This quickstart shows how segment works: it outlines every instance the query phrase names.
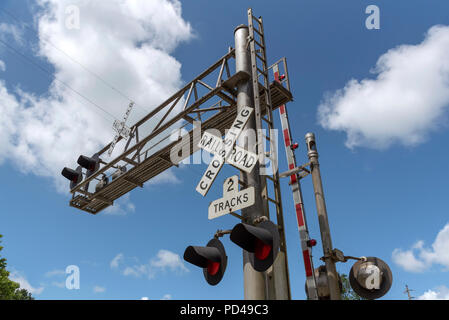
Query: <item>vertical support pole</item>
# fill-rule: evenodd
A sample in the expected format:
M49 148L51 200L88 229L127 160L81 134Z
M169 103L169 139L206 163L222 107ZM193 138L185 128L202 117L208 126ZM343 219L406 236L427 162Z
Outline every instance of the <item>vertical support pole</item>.
M308 133L305 137L308 150L308 157L310 161L310 165L315 197L318 216L325 263L326 267L327 277L331 300L341 300L341 293L338 281L338 275L336 269L335 261L333 257L333 248L328 220L320 171L315 136L313 133Z
M308 299L313 300L318 300L318 296L314 271L311 247L309 245L309 233L306 218L301 187L297 174L290 176L290 185L292 190L298 228L300 239L306 277L306 291ZM295 154L292 148L292 140L287 109L286 105L281 105L279 110L286 154L289 170L297 167ZM279 67L278 65L274 65L273 69L275 81L280 82ZM286 63L284 59L284 64L285 72L287 72Z
M243 250L244 296L244 300L263 300L267 299L267 279L265 273L256 271L252 268L247 251ZM267 215L267 210L268 204L262 198L262 189L259 164L258 163L250 174L242 171L240 175L243 182L249 186L254 186L256 199L254 206L241 210L245 223L252 223L256 218ZM235 42L235 54L236 72L244 71L251 75L251 58L248 46L247 47L249 31L247 25L240 25L234 30ZM237 85L237 110L239 111L244 106L254 107L251 78L245 80L241 80ZM251 146L256 145L256 140L255 128L256 128L254 112L237 143L239 145L249 151Z

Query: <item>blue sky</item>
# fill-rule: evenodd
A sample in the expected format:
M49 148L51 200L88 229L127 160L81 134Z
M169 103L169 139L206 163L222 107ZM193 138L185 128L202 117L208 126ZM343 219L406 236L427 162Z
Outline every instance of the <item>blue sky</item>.
M54 14L58 22L64 21L66 5L78 2L32 1L2 1L0 8L12 13L22 24L5 14L0 14L0 38L119 118L126 111L127 102L119 94L42 40L44 36L93 72L151 109L226 53L228 46L233 46L233 31L236 26L247 22L246 9L251 6L257 15L263 16L269 61L273 62L283 56L287 58L294 102L288 104L292 135L300 146L296 156L299 162L306 163L304 136L308 131L316 134L324 188L334 246L350 256L378 256L390 265L393 273L393 286L384 299L405 299L405 285L414 290L414 297L449 298L449 231L446 204L448 188L448 124L449 88L448 47L449 3L445 1L314 1L240 1L233 4L211 1L150 1L137 7L90 2L86 7L80 6L80 31L68 31L45 17ZM227 215L211 221L207 219L207 203L221 197L221 182L238 171L225 166L205 200L195 192L195 187L206 167L203 163L174 170L117 202L118 208L93 216L70 207L67 183L58 176L62 167L73 165L80 153L89 153L113 139L112 122L108 115L54 83L53 79L6 48L0 45L0 59L4 64L0 76L0 173L3 183L1 187L0 233L4 235L2 252L16 280L33 291L38 299L232 299L243 299L242 251L227 238L223 239L229 260L224 278L218 286L210 287L197 268L182 261L182 255L187 245L205 245L217 229L230 229L239 221ZM291 193L285 180L282 187L292 294L294 299L305 299L304 285L305 277ZM311 180L309 176L302 184L310 235L320 240ZM64 269L71 264L80 267L80 290L66 290ZM380 30L367 30L365 8L373 3L380 8ZM313 250L315 268L322 254L320 242ZM338 271L348 273L352 263L338 264ZM131 122L146 113L142 108L135 110ZM280 148L281 171L286 168L284 150ZM138 43L144 44L146 52L138 51ZM383 62L374 69L380 56ZM139 73L140 68L151 72Z

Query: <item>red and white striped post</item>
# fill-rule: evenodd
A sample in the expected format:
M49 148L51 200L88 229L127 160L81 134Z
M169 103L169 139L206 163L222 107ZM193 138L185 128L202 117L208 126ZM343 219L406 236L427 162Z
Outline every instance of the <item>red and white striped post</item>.
M306 275L306 287L308 299L313 300L318 300L318 296L311 252L310 240L306 220L301 189L297 173L290 176L290 184L292 191L297 220L297 222L300 238ZM293 169L297 167L294 151L297 147L297 144L292 145L291 135L287 110L286 106L282 105L279 109L285 147L289 170ZM279 65L275 64L273 67L275 81L280 82Z

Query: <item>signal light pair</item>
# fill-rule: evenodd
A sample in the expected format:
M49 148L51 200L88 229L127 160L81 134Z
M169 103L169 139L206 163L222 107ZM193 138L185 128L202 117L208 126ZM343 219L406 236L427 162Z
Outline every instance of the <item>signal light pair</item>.
M255 226L242 223L236 225L233 229L230 235L230 240L249 253L250 262L255 270L261 272L265 271L273 264L279 250L280 239L277 226L270 221L264 221ZM223 244L219 240L214 238L208 242L207 247L191 246L187 247L184 253L184 260L203 269L204 276L207 282L211 285L215 285L219 283L223 277L227 264L227 256Z
M82 155L79 157L77 162L80 166L75 170L66 167L62 170L61 174L66 178L71 181L70 188L72 189L83 180L82 168L85 168L87 170L86 175L86 179L93 174L99 169L100 163L99 155L95 154L93 157L89 157Z

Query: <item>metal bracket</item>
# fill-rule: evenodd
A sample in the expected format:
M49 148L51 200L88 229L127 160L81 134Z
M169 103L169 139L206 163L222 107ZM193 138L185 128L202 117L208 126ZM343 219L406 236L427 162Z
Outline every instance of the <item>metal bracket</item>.
M217 231L214 236L215 239L217 239L224 236L225 234L229 234L233 231L231 230L219 230L221 229L217 230Z
M258 217L253 220L253 224L256 225L264 221L269 221L268 217L264 216L259 216L261 217Z
M325 261L325 259L330 257L333 261L338 262L344 262L344 263L351 259L353 260L366 261L367 258L363 256L359 258L357 257L349 256L345 256L343 252L341 250L337 249L333 249L331 255L327 254L321 258L320 259L320 260Z

